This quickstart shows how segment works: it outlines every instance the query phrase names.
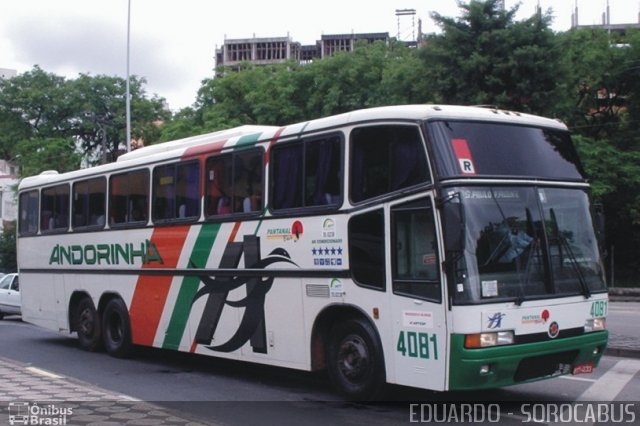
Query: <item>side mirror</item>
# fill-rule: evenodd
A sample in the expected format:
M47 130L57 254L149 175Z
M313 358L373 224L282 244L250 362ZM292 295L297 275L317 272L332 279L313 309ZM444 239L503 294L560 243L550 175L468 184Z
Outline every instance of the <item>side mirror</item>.
M464 210L459 193L456 193L443 200L442 204L444 233L444 240L445 250L448 252L460 252L464 250L465 233L464 216Z
M600 203L593 203L593 212L594 228L600 249L603 254L605 253L605 243L606 239L605 228L605 219L604 206Z

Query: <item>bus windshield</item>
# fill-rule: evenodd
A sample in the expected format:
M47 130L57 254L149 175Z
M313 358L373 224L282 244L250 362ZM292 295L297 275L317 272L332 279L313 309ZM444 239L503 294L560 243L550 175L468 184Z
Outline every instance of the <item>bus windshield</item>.
M457 176L476 177L541 177L547 179L583 181L582 168L568 132L556 129L548 129L511 124L462 121L437 121L429 123L428 128L433 140L438 176L444 179Z
M524 300L554 296L588 295L606 290L599 252L588 204L588 194L580 189L529 187L484 187L448 188L449 195L456 194L456 202L461 203L464 216L463 254L459 258L453 299L458 303L476 303L509 299L521 304Z

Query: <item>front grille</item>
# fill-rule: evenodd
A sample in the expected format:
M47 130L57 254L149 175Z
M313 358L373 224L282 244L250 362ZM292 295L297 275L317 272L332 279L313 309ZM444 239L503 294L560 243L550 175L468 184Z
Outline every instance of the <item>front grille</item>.
M517 344L530 343L542 342L552 340L556 340L564 338L580 336L584 334L584 327L580 327L576 328L566 329L561 330L558 336L552 339L547 332L530 334L520 335L515 336L515 342L513 342Z
M520 382L532 379L569 373L572 365L578 355L579 350L572 350L563 352L538 356L525 358L519 364L514 377L514 382Z

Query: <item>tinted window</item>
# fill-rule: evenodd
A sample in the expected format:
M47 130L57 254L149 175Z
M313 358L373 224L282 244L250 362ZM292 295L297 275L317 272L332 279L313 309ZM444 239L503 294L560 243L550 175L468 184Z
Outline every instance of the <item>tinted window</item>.
M112 225L136 224L145 224L148 220L149 178L149 172L145 169L112 176L110 180L109 220Z
M19 201L19 231L20 235L32 235L38 232L38 218L39 204L38 191L34 190L20 194Z
M469 176L479 175L500 176L525 176L558 179L582 179L582 169L568 133L563 131L503 124L472 122L457 122L452 121L431 123L438 171L441 177L464 175Z
M274 210L332 205L337 206L341 200L341 159L340 138L336 135L328 137L308 139L287 145L277 146L272 149L273 161L273 186L272 205Z
M239 213L247 213L260 211L262 207L263 181L263 150L250 150L209 158L206 164L206 216L212 216Z
M412 186L429 180L428 168L424 146L420 137L419 129L414 126L372 126L354 129L351 135L351 199L355 202L362 201L394 191Z
M392 212L393 260L393 286L394 292L439 301L441 297L437 244L435 224L432 209L428 200L425 199L394 207Z
M384 234L384 217L382 209L366 213L351 218L349 222L349 245L350 267L354 280L360 285L373 287L383 290L385 289L385 257Z
M41 230L46 232L55 231L62 231L68 229L69 223L69 186L65 184L43 189L41 195L41 210L40 214L41 222Z
M106 179L102 178L97 178L84 181L76 182L73 186L72 222L73 228L92 227L101 227L105 225L106 205Z
M200 171L199 163L195 162L181 163L155 167L153 174L153 217L154 221L159 221L181 219L195 219L199 217L200 213L199 193Z

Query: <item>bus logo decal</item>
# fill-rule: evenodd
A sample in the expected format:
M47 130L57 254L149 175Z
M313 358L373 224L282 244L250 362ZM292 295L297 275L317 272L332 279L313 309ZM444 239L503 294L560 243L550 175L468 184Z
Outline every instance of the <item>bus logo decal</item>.
M488 317L488 321L487 328L490 329L496 329L501 328L502 324L502 320L506 317L506 313L498 312Z
M196 332L195 343L204 345L211 350L221 352L232 352L243 346L249 340L254 352L267 354L267 349L264 306L266 296L272 285L275 277L264 278L258 273L254 276L222 276L218 277L201 274L199 278L204 285L196 294L193 299L192 304L201 297L207 296L206 303ZM253 235L244 235L244 242L230 242L226 247L219 265L220 269L238 268L240 257L244 254L245 266L250 269L264 269L268 266L280 262L290 263L297 266L291 259L289 253L281 248L275 248L265 259L260 259L260 238ZM245 307L242 319L234 335L225 343L214 346L209 346L212 341L225 305L236 308ZM238 301L227 301L229 292L244 285L248 286L246 298Z
M151 241L147 239L137 245L133 243L117 244L77 245L63 246L57 243L53 248L49 260L49 266L54 264L61 265L67 264L72 265L86 265L105 264L110 265L127 264L131 265L135 264L136 259L140 259L142 264L148 264L154 262L160 264L164 263L159 251L155 244Z

